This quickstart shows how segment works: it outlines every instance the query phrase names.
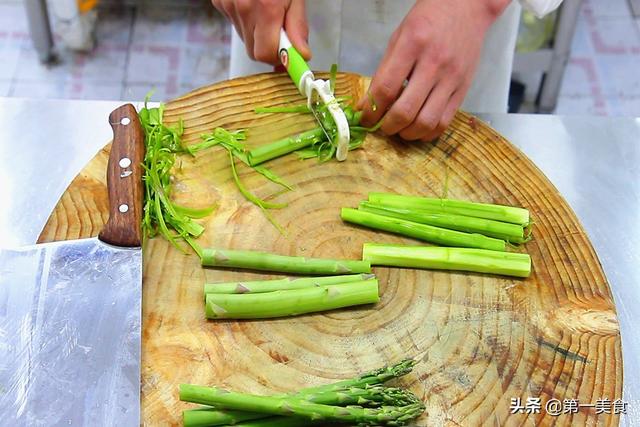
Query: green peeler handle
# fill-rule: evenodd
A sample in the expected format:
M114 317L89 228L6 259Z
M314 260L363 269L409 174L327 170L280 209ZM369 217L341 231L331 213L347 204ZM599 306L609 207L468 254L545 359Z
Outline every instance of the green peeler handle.
M311 83L314 79L314 76L308 65L304 59L291 43L284 29L281 29L280 33L279 50L279 57L281 62L286 69L292 80L302 95L306 97L309 97Z

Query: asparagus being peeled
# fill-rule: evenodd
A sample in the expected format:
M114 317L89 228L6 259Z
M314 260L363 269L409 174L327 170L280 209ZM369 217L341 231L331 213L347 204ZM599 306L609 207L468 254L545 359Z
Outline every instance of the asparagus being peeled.
M514 243L521 243L525 241L524 232L524 227L521 225L499 221L461 215L434 212L429 210L400 208L391 206L380 205L369 202L361 202L358 209L367 212L403 219L414 222L470 233L477 233Z
M458 248L415 246L392 245L365 243L363 247L363 259L369 260L374 265L380 265L402 267L432 269L459 270L522 277L528 277L531 270L531 257L527 254L502 252L468 248Z
M250 294L206 294L206 316L210 319L226 318L235 319L284 317L357 305L375 303L379 302L378 287L378 281L373 279L363 281L299 289Z
M298 274L317 275L367 273L371 272L370 264L366 261L354 260L340 260L286 256L257 251L221 249L203 249L201 258L202 266L228 267Z
M372 228L379 229L415 238L437 244L449 246L476 248L498 251L505 251L505 241L478 234L466 233L414 222L401 219L358 210L350 208L342 208L341 217L345 221L361 225Z
M356 378L344 380L315 387L303 389L293 395L300 398L308 399L323 393L359 388L369 388L374 387L392 379L401 377L411 372L416 363L415 359L405 359L400 362L390 366L386 366L366 373ZM208 408L201 408L184 411L183 416L185 427L198 427L240 423L241 421L264 417L266 415L240 411L233 411Z
M471 202L459 200L445 199L403 195L388 193L369 193L369 202L376 204L403 208L408 209L424 209L437 212L463 215L512 223L525 226L530 222L529 211L523 208L492 204Z
M333 421L353 423L361 425L388 425L399 426L404 425L424 412L424 405L420 402L413 403L402 406L383 406L376 408L365 408L357 406L349 406L345 407L315 403L295 397L260 396L234 392L216 388L182 384L180 388L180 400L214 406L218 408L265 413L263 414L303 417L313 421Z
M373 274L355 274L353 275L338 275L322 277L315 277L289 278L270 280L229 282L223 283L206 283L204 286L204 294L214 293L219 294L234 294L261 293L282 290L289 290L306 288L334 284L353 282L371 279L375 277Z

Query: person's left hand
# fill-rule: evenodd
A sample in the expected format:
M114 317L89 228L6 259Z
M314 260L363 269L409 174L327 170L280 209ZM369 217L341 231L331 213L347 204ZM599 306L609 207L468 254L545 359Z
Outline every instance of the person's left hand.
M369 92L359 101L358 106L363 112L361 123L365 126L372 126L384 116L381 129L386 135L399 134L404 140L416 140L431 141L441 134L450 123L463 100L471 84L479 58L487 29L509 4L511 0L418 0L391 37L384 56L374 75Z

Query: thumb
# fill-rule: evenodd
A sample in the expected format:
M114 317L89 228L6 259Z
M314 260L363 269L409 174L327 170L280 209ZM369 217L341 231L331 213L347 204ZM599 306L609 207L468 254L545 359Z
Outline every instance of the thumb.
M312 54L308 42L309 29L306 17L305 5L304 0L291 0L291 2L285 16L284 28L292 44L303 57L307 61L311 58Z

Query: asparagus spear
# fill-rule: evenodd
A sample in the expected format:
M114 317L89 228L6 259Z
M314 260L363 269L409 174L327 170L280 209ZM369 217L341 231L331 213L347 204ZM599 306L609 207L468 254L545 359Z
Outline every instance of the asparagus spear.
M409 209L420 209L437 210L438 212L470 216L475 217L489 219L522 225L526 225L530 222L528 210L521 208L501 205L469 202L467 201L411 196L387 193L369 193L369 202L381 205L391 206Z
M416 363L414 359L409 358L390 366L386 366L366 373L356 378L344 380L333 383L304 389L293 395L307 400L311 396L327 392L338 391L353 388L367 388L382 384L392 379L401 377L411 372ZM244 420L248 420L262 417L265 415L241 411L235 411L206 408L189 410L183 412L183 419L186 427L201 427L205 425L211 426L229 424L237 424Z
M419 398L409 391L397 388L379 385L367 386L363 388L352 387L337 391L327 391L308 394L302 392L295 396L314 403L342 406L348 405L373 406L403 406L419 402ZM264 414L231 410L225 411L212 408L201 408L183 412L183 422L185 427L204 426L212 426L228 424L238 425L246 421L264 417ZM278 419L287 419L291 417L270 417L265 420L265 424L258 425L279 425L273 423ZM285 394L271 397L287 397Z
M363 247L363 259L369 260L373 265L381 265L403 267L433 269L458 270L523 277L528 277L531 270L531 260L528 254L502 252L468 248L457 248L414 246L392 245L366 243Z
M336 274L371 273L369 262L357 260L340 260L286 256L256 251L243 250L203 249L201 258L202 266L232 267L298 274L320 275L325 274Z
M273 292L271 291L299 289L334 284L353 282L371 279L375 277L373 274L355 274L353 275L342 275L322 277L290 278L270 280L217 283L206 283L204 286L204 294L214 293L219 294L237 294Z
M252 166L258 165L267 161L309 146L320 141L325 138L323 130L318 127L295 136L286 138L254 148L247 153L248 162Z
M349 208L342 208L341 214L342 220L373 228L388 231L423 240L429 242L449 246L478 248L496 251L505 251L505 241L478 234L474 234L466 233L414 222Z
M399 406L383 406L376 408L365 408L358 406L348 406L344 407L314 403L295 397L260 396L229 391L212 387L206 387L184 384L180 384L180 400L209 405L219 408L256 412L260 412L266 414L303 417L313 421L334 421L356 423L362 425L391 425L395 426L404 425L412 419L420 415L424 410L424 405L420 402Z
M375 303L379 302L378 287L378 281L373 279L363 281L308 288L251 294L206 294L206 315L208 319L229 318L234 319L283 317L328 310L356 305Z
M516 224L468 216L434 212L429 210L408 209L382 205L369 202L361 202L358 209L363 211L429 225L470 233L477 233L515 243L521 243L525 241L524 234L524 227Z

